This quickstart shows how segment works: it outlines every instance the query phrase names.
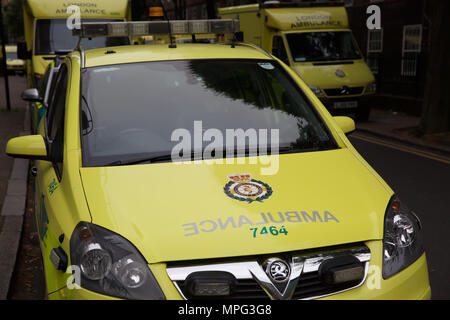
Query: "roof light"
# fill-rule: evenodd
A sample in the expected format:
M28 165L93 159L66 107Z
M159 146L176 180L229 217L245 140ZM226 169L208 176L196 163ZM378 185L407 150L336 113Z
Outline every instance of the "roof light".
M228 23L227 21L219 19L215 19L217 20L209 20L209 26L210 30L209 33L230 33L239 32L240 28L237 29L239 30L235 30L235 28L234 23Z
M157 6L159 7L149 7L149 17L163 18L164 16L164 12L163 7Z
M199 20L195 21L190 21L189 24L189 29L190 33L195 33L193 34L200 33L209 33L208 30L209 25L207 20Z
M123 37L129 36L128 35L128 24L125 22L118 22L120 23L108 25L108 33L110 34L114 34L114 36Z
M149 22L149 34L154 34L152 35L159 34L170 34L171 25L169 22L163 21L160 21L156 22Z
M149 31L149 29L148 22L132 22L128 23L128 29L131 34L135 36L143 36L148 35Z
M171 21L171 30L173 34L188 34L189 32L189 22L187 21L181 20L177 20L175 21Z
M220 33L220 34L240 32L239 20L214 19L212 20L188 20L164 21L130 22L113 22L103 23L95 22L81 23L81 29L73 29L73 35L83 38L105 37L144 36L150 35L173 34L177 35L190 34Z
M74 35L76 32L80 32L79 36L84 37L104 37L108 35L108 24L106 23L102 23L94 22L92 23L86 24L82 24L82 25L81 29L74 29L73 31Z

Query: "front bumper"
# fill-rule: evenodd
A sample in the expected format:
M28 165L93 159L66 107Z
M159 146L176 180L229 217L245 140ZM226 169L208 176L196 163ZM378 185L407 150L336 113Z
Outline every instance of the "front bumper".
M365 243L371 252L371 258L368 273L366 280L360 287L325 297L320 299L327 300L423 300L431 298L431 289L429 283L427 262L425 253L411 265L397 274L386 280L382 279L382 241L370 241ZM166 271L165 264L159 264L151 265L152 272L159 283L165 295L168 300L180 300L182 298L168 276ZM76 289L70 290L65 287L58 291L49 295L49 299L101 300L106 299L117 299L83 289Z
M7 64L7 70L11 70L10 71L14 70L21 71L25 71L25 65L23 64Z
M322 103L333 116L344 116L342 115L349 116L356 115L361 110L365 109L369 109L373 106L373 102L375 94L366 94L361 96L339 97L318 97ZM343 102L357 102L357 108L335 108L335 103L340 103Z
M349 291L344 292L323 298L330 300L427 300L431 299L431 290L429 280L427 262L425 252L421 257L408 267L397 274L385 280L382 277L382 255L382 243L379 241L371 243L370 247L372 255L371 261L367 278L365 282L362 286Z

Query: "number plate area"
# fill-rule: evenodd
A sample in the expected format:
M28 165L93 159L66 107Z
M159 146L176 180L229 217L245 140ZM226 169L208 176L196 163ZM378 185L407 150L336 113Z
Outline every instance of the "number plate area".
M333 104L333 108L336 109L354 109L358 107L358 102L356 101L346 101L344 102L336 102Z

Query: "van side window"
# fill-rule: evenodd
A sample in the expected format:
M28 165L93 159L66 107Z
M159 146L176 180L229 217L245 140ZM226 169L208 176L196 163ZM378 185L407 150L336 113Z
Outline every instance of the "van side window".
M64 132L65 110L66 96L68 81L68 75L67 68L64 64L58 74L51 103L49 107L47 127L47 138L51 144L50 152L50 156L53 162L56 173L59 179L61 180L63 163L64 145Z
M289 65L289 61L286 49L283 40L281 36L275 36L273 37L272 48L272 54L276 57L278 58L286 64Z
M40 80L40 85L38 89L40 97L44 98L45 97L46 89L52 70L52 66L50 64L47 68L45 73L41 81Z

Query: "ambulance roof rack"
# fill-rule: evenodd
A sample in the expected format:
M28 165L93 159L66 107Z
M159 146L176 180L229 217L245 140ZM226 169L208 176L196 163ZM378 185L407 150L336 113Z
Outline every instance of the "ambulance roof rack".
M124 22L93 22L81 23L81 29L73 29L73 35L82 38L109 37L130 37L156 35L165 35L210 34L237 34L240 30L239 20L223 19L211 19L209 20L183 20L161 21Z
M273 8L284 8L307 7L322 7L341 6L345 6L345 2L341 0L337 0L335 1L320 2L310 1L299 1L289 2L271 1L267 1L260 3L260 8L266 8L264 9Z

